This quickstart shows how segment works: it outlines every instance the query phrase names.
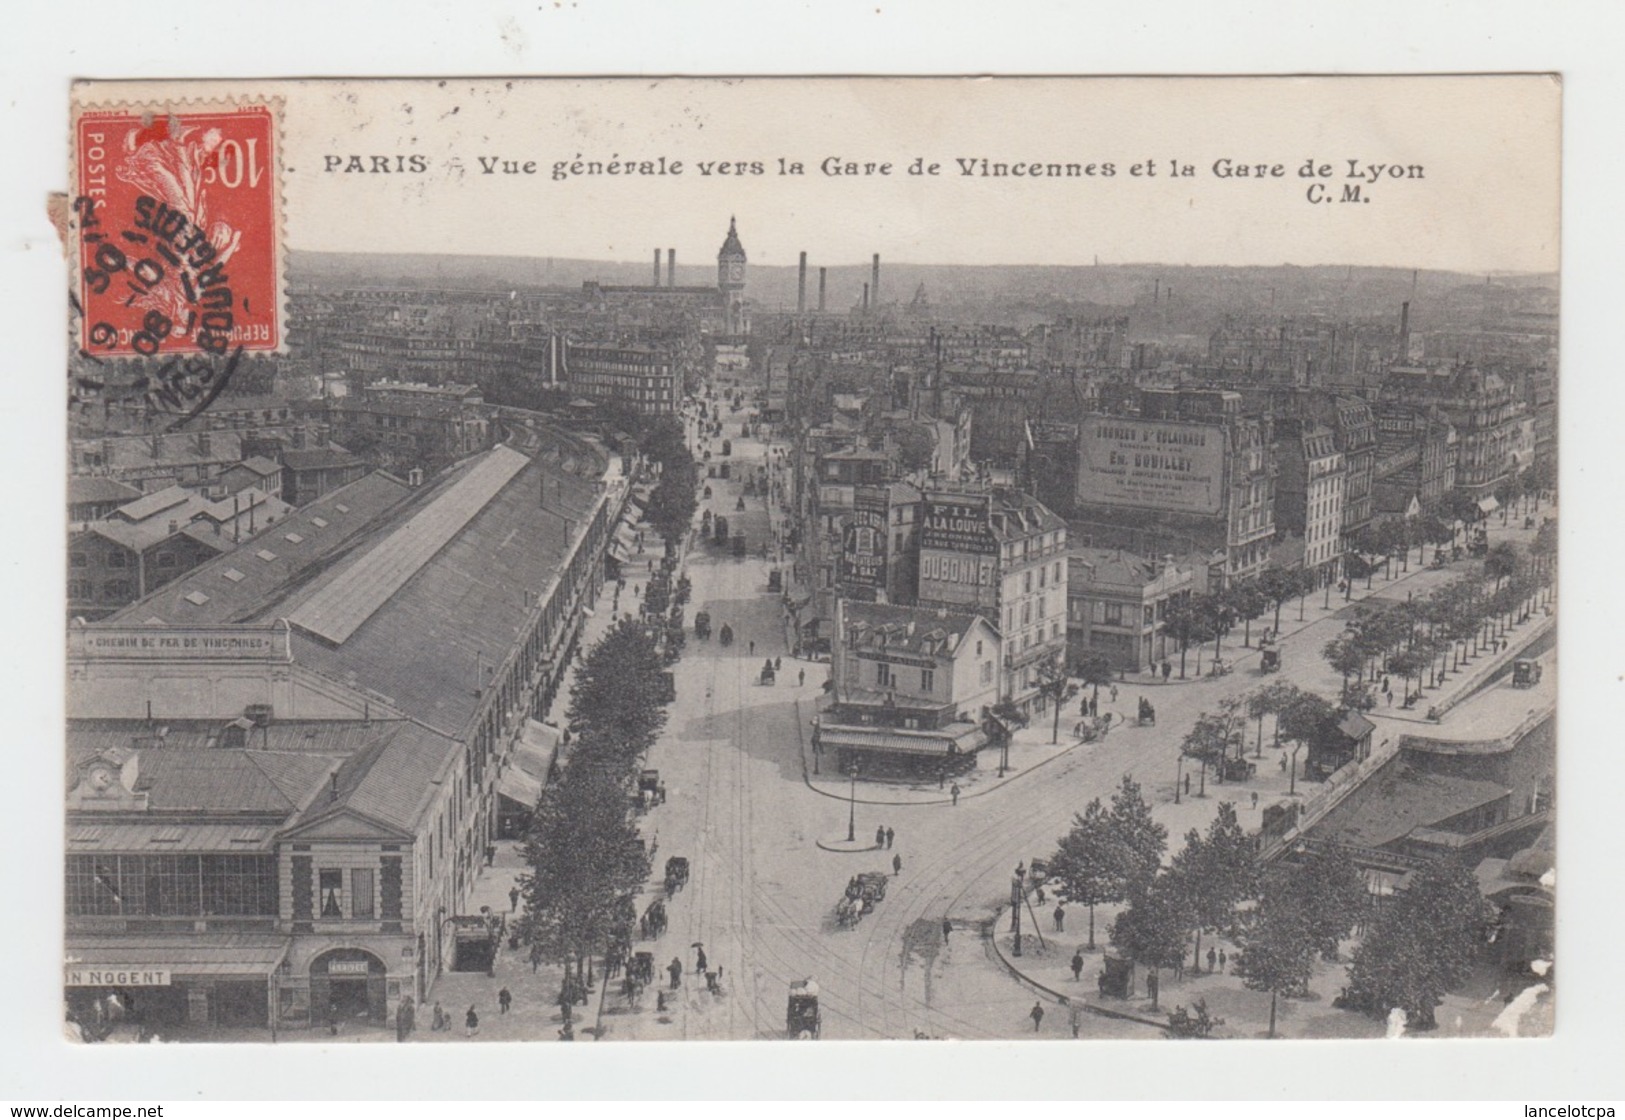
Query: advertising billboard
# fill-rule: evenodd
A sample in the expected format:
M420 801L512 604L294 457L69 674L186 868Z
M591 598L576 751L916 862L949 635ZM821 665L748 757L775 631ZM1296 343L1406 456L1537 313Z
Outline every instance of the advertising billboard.
M998 546L989 526L987 499L977 497L948 497L927 495L924 500L921 550L941 550L953 552L969 552L997 555Z
M1079 443L1078 502L1200 514L1216 514L1223 508L1225 433L1221 427L1101 416L1083 425Z
M858 486L854 496L854 511L848 518L842 532L839 579L845 585L884 590L886 584L887 504L885 492L879 487Z

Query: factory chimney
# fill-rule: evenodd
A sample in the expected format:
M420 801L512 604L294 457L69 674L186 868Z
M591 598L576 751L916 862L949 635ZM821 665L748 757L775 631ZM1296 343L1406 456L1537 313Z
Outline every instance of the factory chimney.
M827 269L820 266L819 273L818 306L818 312L824 312L826 308L826 291Z
M807 255L803 250L799 255L797 315L805 314L806 308Z
M869 283L864 283L862 291L862 309L866 311L870 308L870 296L871 288Z
M1409 316L1410 308L1410 301L1403 301L1402 306L1398 353L1398 360L1402 363L1409 362L1410 342Z
M880 300L880 255L876 252L872 258L872 267L871 294L872 306L878 307Z
M653 264L653 286L659 287L661 278L661 253L658 247L654 249Z
M667 253L667 282L666 286L670 288L675 286L675 248L668 248Z

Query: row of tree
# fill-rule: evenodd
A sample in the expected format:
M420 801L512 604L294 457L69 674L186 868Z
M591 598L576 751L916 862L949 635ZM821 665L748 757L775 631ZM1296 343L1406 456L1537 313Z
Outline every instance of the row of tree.
M1471 571L1424 595L1405 601L1361 608L1344 634L1323 647L1323 657L1343 678L1345 706L1370 709L1376 702L1368 683L1387 674L1401 679L1409 696L1411 681L1433 687L1480 652L1482 646L1498 642L1505 632L1549 598L1556 540L1554 523L1544 527L1527 550L1503 542L1488 551L1481 570Z
M534 962L557 962L582 977L592 956L629 937L636 923L635 900L650 872L649 861L635 821L634 794L642 761L666 723L663 666L655 635L641 622L622 618L586 656L578 671L567 713L575 744L560 780L549 785L541 795L524 842L523 855L528 871L518 878L525 905L517 929Z
M1417 1028L1430 1028L1443 994L1464 982L1489 931L1490 913L1469 870L1455 860L1438 861L1417 871L1408 887L1377 908L1363 874L1347 851L1333 844L1298 853L1293 861L1260 867L1253 838L1243 830L1233 804L1223 801L1205 832L1190 830L1180 851L1164 866L1167 830L1153 820L1138 785L1126 776L1106 807L1096 798L1074 820L1050 864L1050 879L1059 895L1090 910L1089 948L1093 949L1096 906L1127 903L1111 924L1111 944L1147 968L1182 971L1188 949L1200 969L1204 934L1225 934L1240 948L1234 971L1250 989L1271 993L1269 1035L1274 1038L1278 998L1306 995L1316 959L1336 961L1340 943L1362 925L1365 935L1352 955L1340 1004L1379 1018L1400 1007Z

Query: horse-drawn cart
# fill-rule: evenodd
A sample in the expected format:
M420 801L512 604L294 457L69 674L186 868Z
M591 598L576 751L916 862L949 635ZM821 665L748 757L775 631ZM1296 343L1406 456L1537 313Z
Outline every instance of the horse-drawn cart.
M813 980L791 981L787 1005L787 1033L791 1039L816 1039L820 1037L821 1019L819 1008L819 987Z
M664 889L668 898L684 888L689 878L689 860L685 857L672 856L667 861L665 867Z

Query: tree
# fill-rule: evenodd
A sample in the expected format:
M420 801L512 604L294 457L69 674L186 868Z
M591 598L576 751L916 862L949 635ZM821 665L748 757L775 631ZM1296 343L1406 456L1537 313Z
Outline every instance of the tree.
M1109 685L1112 681L1112 670L1109 658L1105 654L1091 650L1085 652L1075 660L1074 674L1081 682L1084 687L1092 687L1094 699L1098 700L1099 689L1103 685Z
M1317 694L1301 690L1278 715L1277 724L1281 737L1307 747L1323 740L1337 720L1337 712L1330 702Z
M1369 652L1363 648L1353 635L1344 635L1327 642L1322 651L1322 656L1332 668L1340 673L1345 688L1350 684L1350 677L1359 680Z
M626 770L652 746L668 717L662 702L664 665L653 635L641 622L622 618L587 655L577 673L566 718L580 738L596 732L591 739L603 753L614 755L613 767Z
M628 910L649 873L649 863L630 813L629 781L607 767L571 763L561 780L543 790L522 850L528 870L517 878L526 906L518 931L529 942L533 961L552 960L575 966L579 976L583 960L606 947L614 934L628 922ZM590 740L578 743L577 750L590 749Z
M1168 600L1164 608L1163 627L1165 632L1172 635L1178 643L1180 654L1180 677L1184 680L1186 673L1186 654L1191 642L1200 640L1201 613L1193 600L1187 596Z
M1205 773L1209 765L1219 766L1232 750L1239 755L1244 745L1244 729L1241 714L1242 704L1238 697L1223 701L1217 713L1200 712L1191 730L1182 741L1181 753L1198 761L1201 766L1201 788L1198 795L1205 795Z
M1278 635L1280 627L1280 611L1283 604L1297 594L1297 582L1291 571L1278 568L1266 568L1257 579L1258 590L1269 604L1274 607L1273 629Z
M898 447L898 461L905 471L911 472L925 470L931 466L936 452L936 439L934 429L923 425L904 425L895 430L894 434Z
M1078 686L1070 680L1061 656L1055 653L1038 664L1036 676L1036 689L1053 707L1052 745L1058 741L1059 722L1064 705L1079 692Z
M1196 969L1200 968L1201 941L1204 929L1216 932L1232 927L1237 904L1257 894L1258 882L1254 844L1240 824L1233 803L1223 801L1204 835L1193 829L1187 834L1185 846L1174 859L1171 871L1182 880L1182 889L1195 936Z
M1301 864L1288 873L1285 894L1302 913L1313 948L1327 961L1336 960L1340 942L1350 933L1364 916L1371 900L1364 877L1347 850L1340 845L1333 844L1316 850Z
M1504 580L1510 577L1518 570L1520 557L1518 553L1511 543L1503 542L1492 547L1485 556L1484 563L1485 575L1495 579L1497 592L1501 588Z
M1457 859L1443 859L1427 865L1415 873L1412 883L1379 912L1372 929L1354 953L1348 972L1349 981L1337 1003L1377 1018L1386 1017L1393 1008L1402 1009L1416 1029L1433 1029L1436 1009L1446 993L1466 980L1486 939L1493 915L1470 869Z
M1262 728L1265 715L1273 715L1278 718L1275 739L1278 746L1280 737L1278 714L1295 699L1300 691L1297 686L1285 681L1275 681L1255 690L1247 699L1247 714L1258 721L1257 734L1257 755L1262 756Z
M1241 938L1241 949L1233 968L1250 990L1269 992L1271 997L1268 1038L1275 1039L1278 997L1304 993L1313 967L1313 947L1305 915L1289 892L1266 890L1258 908L1247 924Z
M1143 797L1140 785L1125 773L1118 789L1112 796L1109 816L1113 833L1122 847L1122 875L1125 895L1131 897L1144 890L1160 866L1166 846L1167 829L1152 818L1150 807Z
M1076 814L1070 832L1058 841L1058 850L1050 864L1049 877L1060 884L1059 890L1070 902L1087 906L1089 911L1088 949L1095 949L1095 909L1097 905L1122 901L1126 895L1129 881L1136 869L1131 863L1129 851L1100 799L1090 801L1082 813Z
M1188 905L1182 894L1181 884L1172 873L1162 872L1149 881L1145 887L1115 919L1110 934L1112 943L1134 960L1159 972L1163 968L1181 968L1183 952L1190 926Z
M1216 592L1198 597L1194 600L1200 630L1208 637L1212 637L1215 642L1214 659L1216 664L1221 656L1221 643L1223 635L1232 627L1234 618L1233 610L1223 593Z
M1262 616L1269 603L1257 579L1247 579L1232 585L1224 594L1235 616L1244 620L1244 646L1250 646L1250 623Z

